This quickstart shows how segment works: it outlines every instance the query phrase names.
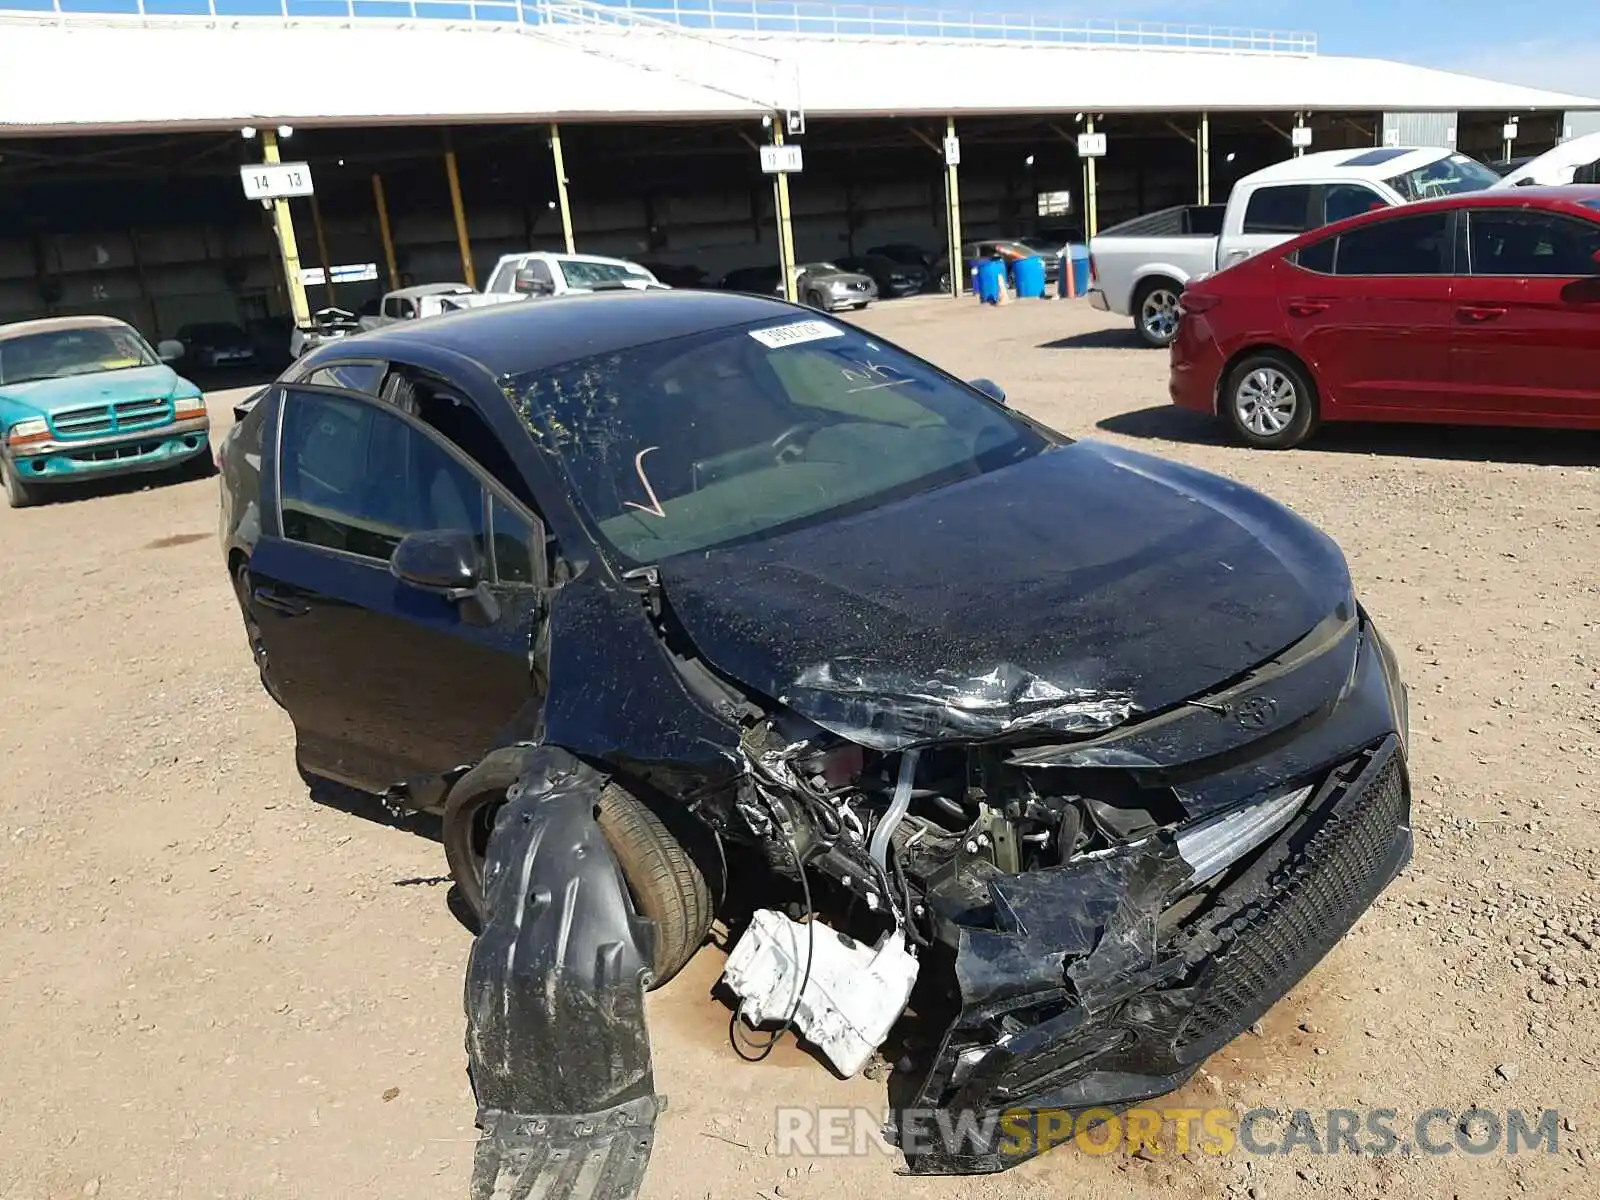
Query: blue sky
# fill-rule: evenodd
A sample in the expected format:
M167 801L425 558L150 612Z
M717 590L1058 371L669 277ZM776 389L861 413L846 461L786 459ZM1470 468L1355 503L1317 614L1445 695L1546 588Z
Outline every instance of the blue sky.
M1600 5L1591 0L1513 4L1500 0L1078 0L1065 6L1045 0L1020 0L1023 9L1040 13L1308 30L1317 34L1322 53L1384 57L1467 72L1506 81L1587 95L1600 94ZM990 0L977 7L1004 7Z

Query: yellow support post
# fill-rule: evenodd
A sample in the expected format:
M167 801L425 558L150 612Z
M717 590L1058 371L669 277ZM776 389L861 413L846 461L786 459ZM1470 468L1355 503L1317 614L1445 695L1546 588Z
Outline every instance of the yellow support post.
M401 286L394 243L389 219L383 182L380 173L373 173L371 179L388 276L390 290L398 290Z
M1098 231L1096 158L1090 157L1085 160L1086 224L1085 233L1088 238L1096 237ZM1094 118L1090 115L1086 121L1086 132L1092 135L1095 131Z
M958 165L949 161L947 156L947 175L946 179L948 256L951 294L954 299L962 296L965 277L965 263L961 254L962 234ZM951 139L956 138L956 129L953 117L947 117L946 138Z
M463 281L471 288L476 288L475 271L472 258L466 217L460 184L456 153L452 147L445 150L445 161L459 250L463 272Z
M1199 133L1197 141L1198 171L1199 188L1198 201L1200 205L1209 205L1211 201L1210 125L1208 112L1202 112L1200 120Z
M778 224L779 249L785 299L792 303L797 300L795 256L787 173L779 172L775 174L776 213ZM783 113L773 115L773 144L779 146L784 145Z
M274 228L278 240L292 317L297 327L304 328L310 325L310 311L300 271L300 261L289 202L286 198L278 198L271 201ZM264 162L276 164L281 161L276 131L268 127L261 132Z
M570 254L576 253L575 243L561 137L559 124L552 123L550 127L550 140L557 186L559 208L566 251Z
M327 305L331 307L336 303L335 285L332 279L332 265L325 230L320 211L320 205L315 192L309 197L313 220L315 236L318 249L320 264L324 274L324 298Z

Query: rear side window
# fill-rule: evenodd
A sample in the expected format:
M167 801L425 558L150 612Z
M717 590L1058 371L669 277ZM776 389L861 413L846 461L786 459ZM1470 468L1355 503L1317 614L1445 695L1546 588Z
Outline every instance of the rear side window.
M330 387L376 395L383 375L383 365L375 362L345 362L331 364L313 372L303 381L310 384Z
M1330 275L1334 273L1335 252L1338 238L1329 237L1303 247L1295 255L1295 263L1305 270L1321 274Z
M1242 232L1246 234L1298 234L1313 227L1308 220L1312 189L1311 185L1279 185L1259 188L1250 196L1244 217Z
M1331 224L1369 211L1376 206L1387 206L1387 201L1371 188L1360 184L1333 184L1324 189L1322 212L1323 224Z
M1386 220L1338 236L1333 273L1342 276L1430 276L1446 274L1449 269L1449 213L1439 212Z
M1469 217L1470 273L1477 276L1558 277L1590 276L1600 272L1594 256L1600 249L1600 224L1557 214L1522 210L1476 210Z

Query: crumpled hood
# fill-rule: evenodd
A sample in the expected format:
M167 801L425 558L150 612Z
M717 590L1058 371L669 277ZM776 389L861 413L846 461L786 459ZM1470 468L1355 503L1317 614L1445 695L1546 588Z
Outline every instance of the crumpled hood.
M146 367L125 369L0 385L0 399L32 408L42 415L64 409L144 399L166 399L172 397L181 382L179 376L166 364Z
M1225 478L1106 444L1087 440L860 515L759 542L665 560L659 566L667 600L701 653L717 669L825 727L867 746L888 750L946 738L988 738L1022 732L1088 736L1210 690L1264 661L1300 638L1350 593L1343 555L1330 539L1280 505Z

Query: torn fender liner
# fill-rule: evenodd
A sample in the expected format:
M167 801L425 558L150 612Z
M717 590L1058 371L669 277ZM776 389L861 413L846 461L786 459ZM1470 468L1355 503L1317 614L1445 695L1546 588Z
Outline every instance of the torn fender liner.
M472 1200L626 1200L637 1195L647 1166L661 1100L655 1092L643 997L654 948L654 926L635 911L622 872L594 817L604 777L562 750L547 747L529 751L526 769L497 817L485 864L486 921L469 957L465 990L469 1067L483 1136L478 1144L471 1188Z

